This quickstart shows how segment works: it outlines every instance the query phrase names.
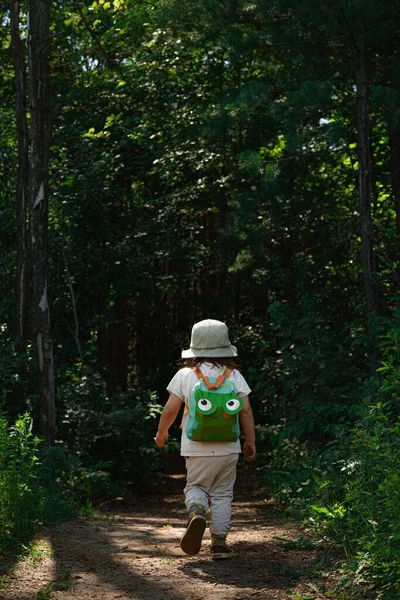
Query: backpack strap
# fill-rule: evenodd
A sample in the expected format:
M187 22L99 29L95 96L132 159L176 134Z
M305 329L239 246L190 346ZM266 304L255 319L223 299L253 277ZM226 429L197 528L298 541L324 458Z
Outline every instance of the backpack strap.
M200 380L201 377L204 381L206 385L209 390L217 389L221 386L225 379L229 377L231 375L232 371L231 369L227 368L224 373L219 376L215 382L216 383L210 383L209 378L203 374L201 370L197 367L193 369L193 370L196 375Z

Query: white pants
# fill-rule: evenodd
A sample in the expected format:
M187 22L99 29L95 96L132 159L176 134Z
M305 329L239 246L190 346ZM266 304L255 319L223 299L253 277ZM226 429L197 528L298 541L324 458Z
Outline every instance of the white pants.
M233 488L236 477L236 470L239 454L232 454L223 456L186 457L187 480L184 490L186 506L189 510L192 505L202 504L207 510L210 505L211 515L210 531L212 535L225 535L231 528L231 506L233 495Z

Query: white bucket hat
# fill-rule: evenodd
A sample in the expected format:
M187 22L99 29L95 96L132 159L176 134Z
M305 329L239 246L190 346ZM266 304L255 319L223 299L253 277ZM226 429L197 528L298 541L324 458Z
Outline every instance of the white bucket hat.
M182 351L181 358L204 357L233 357L237 356L237 348L230 343L228 332L228 328L225 323L217 320L207 319L194 324L192 330L190 348Z

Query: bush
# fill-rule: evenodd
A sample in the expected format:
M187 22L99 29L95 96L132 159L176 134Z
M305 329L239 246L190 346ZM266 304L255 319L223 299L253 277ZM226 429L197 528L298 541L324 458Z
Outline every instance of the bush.
M13 543L18 543L30 537L35 531L41 519L44 499L43 490L38 480L39 468L38 456L39 452L39 439L32 434L32 420L27 414L17 419L14 426L10 427L4 415L0 413L0 550Z
M11 421L15 421L21 414L28 413L36 420L39 412L39 395L37 389L37 368L35 354L35 348L30 344L24 345L14 342L0 326L0 386L3 405L7 408L7 416Z
M344 399L343 414L347 419L332 419L330 424L326 418L319 427L319 435L305 436L304 419L296 420L296 416L286 415L272 425L260 425L259 436L264 439L269 452L259 459L262 483L272 488L281 501L302 510L309 524L325 538L341 546L357 579L375 583L378 597L388 600L397 600L400 596L400 522L399 517L400 493L400 315L396 315L393 321L380 323L380 329L386 328L381 343L381 365L376 374L364 384L364 398ZM310 411L314 403L298 391L300 396ZM325 395L321 395L316 408L323 406ZM318 418L318 409L311 420ZM289 382L294 373L289 373Z
M400 343L400 326L394 323L389 329L382 344L383 363L371 385L372 393L366 398L363 418L351 432L348 444L342 446L342 460L336 463L335 476L330 475L320 482L318 492L320 499L312 505L311 523L330 538L340 544L351 559L357 574L377 584L385 599L396 600L400 594L400 522L399 517L400 495Z
M121 494L121 488L127 488L138 491L158 467L157 452L153 439L157 425L157 419L162 407L157 404L155 394L150 391L135 387L128 392L121 392L112 396L107 394L103 380L99 374L88 367L80 367L63 375L64 382L59 384L59 413L61 417L58 429L58 438L63 449L53 449L54 470L59 484L66 494L71 493L76 502L82 503L98 500Z
M285 439L297 439L301 443L312 441L318 452L335 438L349 423L354 424L359 416L362 399L363 382L369 376L367 355L368 347L366 336L358 331L362 327L358 321L345 325L323 315L322 309L309 314L307 307L299 307L273 300L268 309L271 322L265 330L265 336L268 340L267 348L260 346L259 355L264 357L264 365L257 373L253 367L248 374L255 393L261 400L256 422L275 426L266 435L269 445L279 449ZM260 335L252 335L256 342Z

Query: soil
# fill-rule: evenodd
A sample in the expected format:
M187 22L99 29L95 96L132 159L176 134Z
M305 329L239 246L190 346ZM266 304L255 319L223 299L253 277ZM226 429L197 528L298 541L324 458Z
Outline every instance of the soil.
M111 507L104 505L101 513L47 528L40 532L36 556L17 564L0 593L0 600L250 600L254 599L277 600L361 600L368 596L362 589L340 588L339 558L329 547L317 545L302 525L289 519L286 514L268 494L258 489L252 465L240 464L233 506L233 528L228 542L238 553L238 557L227 560L211 561L209 554L210 537L207 529L200 554L189 558L180 551L179 543L187 518L182 495L184 483L183 467L180 457L167 464L167 470L156 486L127 506Z

